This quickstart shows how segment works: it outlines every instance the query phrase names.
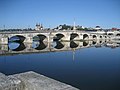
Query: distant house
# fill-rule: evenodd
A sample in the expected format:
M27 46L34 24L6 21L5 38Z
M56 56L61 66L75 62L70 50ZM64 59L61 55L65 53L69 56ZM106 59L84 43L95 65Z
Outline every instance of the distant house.
M112 31L117 31L119 29L115 28L112 28Z
M120 29L117 29L117 31L120 31Z
M36 24L35 30L40 31L38 30L43 30L43 25L41 24Z
M83 29L85 29L85 27L83 26L79 26Z
M86 29L85 28L84 26L78 26L80 25L76 26L77 30L78 28L82 29Z
M62 25L59 25L58 28L58 30L61 30L62 29Z
M94 28L90 27L88 27L88 30L94 30Z
M99 26L97 26L93 29L97 30L101 30L102 28Z

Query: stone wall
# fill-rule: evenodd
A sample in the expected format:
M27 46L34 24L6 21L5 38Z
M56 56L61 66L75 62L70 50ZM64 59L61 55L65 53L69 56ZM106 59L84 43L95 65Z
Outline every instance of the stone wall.
M30 72L23 73L14 75L6 76L4 74L0 73L0 90L80 90L76 88L61 82L55 80L42 75L38 74L34 72L30 71Z
M15 77L9 76L5 76L4 74L0 73L0 90L24 90L24 87L22 86L24 86L22 82L22 81Z

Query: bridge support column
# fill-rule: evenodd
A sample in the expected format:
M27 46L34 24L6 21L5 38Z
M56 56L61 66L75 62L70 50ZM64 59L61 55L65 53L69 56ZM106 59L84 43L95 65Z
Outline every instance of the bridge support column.
M31 43L33 42L33 38L31 37L26 37L26 39L22 42Z
M26 48L26 50L28 50L32 49L32 43L27 44L29 43L24 43L24 44Z
M93 43L93 41L89 41L89 42L90 47Z
M0 43L3 44L8 44L8 38L7 37L3 37L0 39Z
M53 37L49 35L47 38L48 38L48 42L53 42Z
M66 34L64 38L61 39L61 41L70 41L70 35L68 34Z
M89 38L89 40L93 40L93 37L90 33Z
M81 33L79 36L80 41L81 40L83 40L83 35Z
M8 51L8 45L6 44L7 45L1 44L0 46L0 50L4 51Z
M83 42L79 42L79 46L82 47L83 46Z
M64 42L65 47L64 45L64 47L68 49L69 47L70 49L70 42Z

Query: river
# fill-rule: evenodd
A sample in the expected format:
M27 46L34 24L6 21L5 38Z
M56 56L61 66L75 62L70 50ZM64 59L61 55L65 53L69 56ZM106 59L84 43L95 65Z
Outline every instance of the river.
M1 72L7 75L15 74L30 71L34 71L59 81L69 84L82 90L120 90L120 43L118 42L104 41L86 41L82 42L78 41L74 42L73 41L71 42L53 42L49 44L40 42L35 42L29 45L29 44L11 42L6 46L7 48L6 50L2 48L5 45L0 45L0 72Z

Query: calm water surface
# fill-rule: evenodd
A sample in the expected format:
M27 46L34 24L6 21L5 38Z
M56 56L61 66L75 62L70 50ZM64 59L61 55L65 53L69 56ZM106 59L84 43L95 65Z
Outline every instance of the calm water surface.
M66 50L61 50L66 44L65 44L59 42L57 43L53 43L53 45L51 45L59 51L55 51L42 53L40 52L47 47L45 43L41 43L42 46L39 45L39 43L32 44L31 46L38 51L41 51L38 53L20 54L16 54L0 55L0 72L4 73L4 74L8 75L25 72L28 71L34 71L36 72L52 78L71 85L78 88L82 90L120 90L120 47L119 47L112 46L112 48L106 44L103 43L99 45L92 45L87 47L88 44L84 43L84 47L83 49L81 45L80 47L76 42L66 43L68 44L67 45L71 47L71 49L66 48ZM9 46L8 51L16 52L18 52L22 51L26 48L26 44L13 43L9 43L8 48ZM3 52L3 51L2 49L1 52ZM95 42L91 43L94 44L94 43ZM4 51L4 52L8 52L6 51Z

